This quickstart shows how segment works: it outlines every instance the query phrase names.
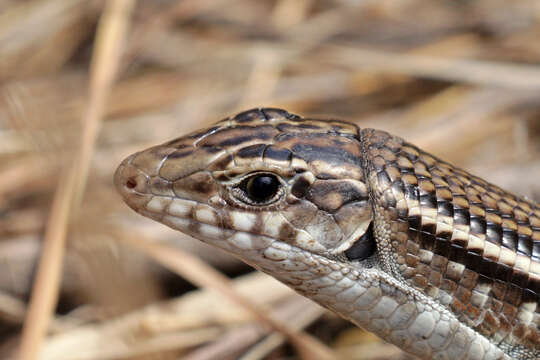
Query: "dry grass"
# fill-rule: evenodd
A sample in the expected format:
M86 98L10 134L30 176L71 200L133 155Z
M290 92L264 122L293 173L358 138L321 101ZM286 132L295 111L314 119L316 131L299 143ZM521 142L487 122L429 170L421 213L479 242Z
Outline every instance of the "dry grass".
M286 0L164 0L160 1L0 0L0 357L27 359L270 359L293 358L390 359L407 357L394 348L330 315L264 275L248 273L248 268L226 255L132 213L114 192L111 179L116 166L127 154L201 127L243 109L258 106L278 106L303 115L342 118L395 133L438 155L508 189L540 200L540 65L540 7L537 1L481 0L462 2L415 0L352 1Z

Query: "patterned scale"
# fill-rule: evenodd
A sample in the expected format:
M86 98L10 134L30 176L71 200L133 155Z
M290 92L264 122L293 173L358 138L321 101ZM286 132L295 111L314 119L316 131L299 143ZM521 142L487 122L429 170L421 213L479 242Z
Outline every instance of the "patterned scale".
M304 295L405 350L422 358L483 360L538 359L540 353L540 210L537 204L509 193L436 158L399 138L379 130L361 129L353 124L336 120L304 119L281 109L252 109L219 122L213 126L132 155L124 160L115 173L115 183L127 204L139 213L231 253L285 283ZM249 185L260 180L271 185L259 193Z
M496 343L525 344L534 348L540 343L540 208L532 202L513 195L485 181L434 157L402 139L381 131L366 128L361 132L365 155L364 163L376 205L391 226L391 246L394 252L380 256L393 256L393 261L383 260L383 264L398 264L390 269L393 273L448 307L464 322Z

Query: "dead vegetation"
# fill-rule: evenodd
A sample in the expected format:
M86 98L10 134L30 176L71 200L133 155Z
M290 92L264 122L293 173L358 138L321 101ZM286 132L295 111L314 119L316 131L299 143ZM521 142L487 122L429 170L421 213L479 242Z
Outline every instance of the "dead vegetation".
M226 255L132 213L115 193L111 179L115 167L125 155L206 125L247 107L278 106L303 115L342 118L395 133L443 158L508 189L539 201L540 195L540 5L537 1L483 0L466 1L226 0L141 1L123 0L0 0L0 358L34 359L271 359L294 358L387 359L406 358L400 351L345 323L266 276L249 272L249 268Z

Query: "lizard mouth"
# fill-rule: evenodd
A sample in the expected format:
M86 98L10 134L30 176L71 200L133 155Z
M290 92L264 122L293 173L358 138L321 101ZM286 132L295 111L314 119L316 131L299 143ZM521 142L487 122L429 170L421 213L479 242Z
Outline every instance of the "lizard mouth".
M344 255L326 254L317 253L287 242L281 239L241 230L229 229L215 223L209 223L207 219L198 218L197 210L184 213L182 216L172 215L167 211L163 212L138 207L137 212L142 215L188 235L205 243L218 248L242 260L256 269L276 277L286 284L295 287L296 282L309 282L319 276L319 272L330 272L335 269L348 273L360 274L367 270L378 266L372 261L373 257L344 261ZM158 199L174 202L178 206L194 209L208 206L193 201L175 198L169 198L149 195L149 203ZM324 270L313 270L313 264L324 264ZM292 275L292 280L286 276L281 276L287 274Z
M242 230L224 228L218 213L210 206L190 200L147 194L138 194L134 192L136 200L141 196L145 196L147 200L146 206L140 207L134 207L129 198L125 198L126 203L140 214L206 243L219 248L236 256L259 270L272 274L279 268L291 266L292 263L298 263L297 257L304 259L313 257L326 259L327 264L332 263L340 267L345 267L353 271L359 271L363 268L370 268L374 266L371 260L375 250L372 227L346 251L341 254L323 254L312 251L273 237Z

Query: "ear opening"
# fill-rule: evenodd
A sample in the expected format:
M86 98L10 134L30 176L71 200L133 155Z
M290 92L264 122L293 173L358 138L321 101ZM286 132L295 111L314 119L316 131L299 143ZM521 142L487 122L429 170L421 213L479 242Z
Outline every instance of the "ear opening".
M370 257L375 254L376 248L376 244L373 232L373 221L371 221L367 229L362 236L355 241L351 247L343 252L346 258L351 261L361 261L366 259Z

